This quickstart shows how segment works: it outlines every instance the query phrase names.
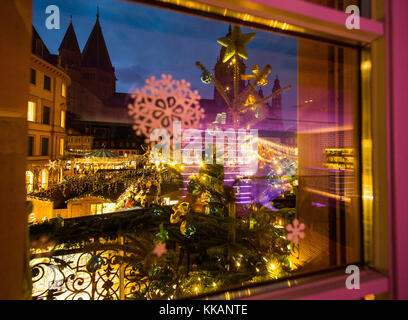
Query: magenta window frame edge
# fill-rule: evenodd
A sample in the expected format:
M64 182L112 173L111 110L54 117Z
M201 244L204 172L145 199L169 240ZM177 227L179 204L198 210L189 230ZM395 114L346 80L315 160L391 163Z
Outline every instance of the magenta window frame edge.
M312 3L301 0L287 0L283 1L279 0L248 0L252 2L270 6L301 15L320 20L344 26L345 19L348 15L344 12ZM360 19L360 26L362 31L372 33L380 36L384 34L384 28L383 23L362 17Z
M408 116L408 110L406 106L408 99L408 91L406 87L406 77L408 73L408 61L406 54L408 47L408 32L408 0L387 0L387 19L386 23L387 35L387 102L388 162L389 226L390 279L390 293L392 299L408 299L408 250L404 247L408 242L408 198L406 194L406 182L408 178L407 162L408 154L408 139L406 139L406 120Z
M310 22L312 20L326 23L326 25L331 25L342 31L342 36L352 39L357 39L361 37L368 41L372 41L377 37L385 35L385 28L382 22L362 17L360 19L360 30L347 30L345 26L345 21L348 16L345 12L300 0L248 0L244 1L253 5L262 5L270 7L280 11L284 14L285 12L292 17L296 15L298 21L306 24L312 26ZM242 3L238 2L235 4L229 1L217 0L199 0L200 3L205 3L238 11L242 11ZM326 26L313 24L317 31L320 31L329 33L334 32L334 29L330 31ZM251 11L246 8L247 13L252 13ZM292 21L288 21L287 22L292 23Z

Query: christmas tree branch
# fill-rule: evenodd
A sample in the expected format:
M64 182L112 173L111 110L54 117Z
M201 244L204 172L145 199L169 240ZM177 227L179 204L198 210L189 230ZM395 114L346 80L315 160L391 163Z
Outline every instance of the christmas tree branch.
M239 96L239 100L241 103L245 103L249 94L255 90L257 83L263 78L270 73L271 69L271 67L270 65L266 65L261 72L257 74L253 82L249 84Z
M198 60L196 63L196 66L204 72L208 74L216 89L224 100L229 108L231 109L231 104L229 100L227 94L226 96L225 90L224 88L216 78L207 70L205 66L203 66Z
M266 103L269 99L272 99L281 94L286 90L291 88L292 86L290 85L288 85L276 91L266 97L263 98L257 101L250 105L246 106L245 107L241 109L241 112L253 106L262 104Z
M274 98L280 95L286 90L291 88L292 86L290 85L288 85L276 91L264 98L260 100L255 102L254 105L262 104L266 102L270 99Z
M239 90L238 86L239 82L239 66L238 61L239 63L239 58L237 54L235 54L234 57L234 74L233 78L234 92L234 105L237 105L237 102L239 94Z

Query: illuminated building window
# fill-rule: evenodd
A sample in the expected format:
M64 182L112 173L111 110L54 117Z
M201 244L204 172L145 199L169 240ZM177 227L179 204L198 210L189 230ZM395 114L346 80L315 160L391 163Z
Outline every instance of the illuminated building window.
M28 103L27 116L27 120L33 122L35 122L35 115L36 107L36 103L32 101L29 101Z
M59 173L58 180L60 184L63 180L64 175L63 174L63 168L60 168Z
M60 138L59 150L59 154L60 156L64 155L64 139L62 138Z
M64 110L61 110L60 122L60 126L63 128L65 128L65 119L66 115Z
M44 168L41 172L40 177L40 182L41 188L46 189L48 188L48 171L45 169Z
M103 204L101 203L97 204L91 204L91 215L102 214L103 212Z
M61 95L64 97L66 97L66 85L63 81L61 89Z
M33 191L34 179L34 174L30 171L26 171L26 187L27 193L29 193Z

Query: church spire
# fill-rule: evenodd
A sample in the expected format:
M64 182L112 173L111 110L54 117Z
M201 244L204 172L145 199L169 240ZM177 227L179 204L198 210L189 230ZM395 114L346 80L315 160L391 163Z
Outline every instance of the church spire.
M277 114L280 119L282 115L282 95L280 94L278 95L272 99L272 103L271 112ZM281 89L280 82L277 74L276 76L272 92L273 93Z
M61 53L62 50L65 50L70 51L76 53L80 53L80 49L78 43L75 31L72 22L72 14L71 16L71 20L63 39L58 50Z
M258 94L260 98L264 98L264 96L263 92L262 87L260 87L258 93Z
M96 22L87 41L82 53L82 66L87 67L96 68L104 70L108 72L113 72L113 68L104 38L101 27L99 21L99 7L97 10L97 17Z

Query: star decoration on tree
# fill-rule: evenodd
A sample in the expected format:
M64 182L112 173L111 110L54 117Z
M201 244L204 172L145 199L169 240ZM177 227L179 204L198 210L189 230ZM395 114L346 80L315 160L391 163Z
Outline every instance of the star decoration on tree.
M234 26L232 33L225 37L218 39L218 43L227 48L226 49L223 59L223 63L227 62L230 59L236 54L243 58L247 60L248 58L248 54L245 46L254 38L256 34L254 33L242 34L241 30L239 26Z

